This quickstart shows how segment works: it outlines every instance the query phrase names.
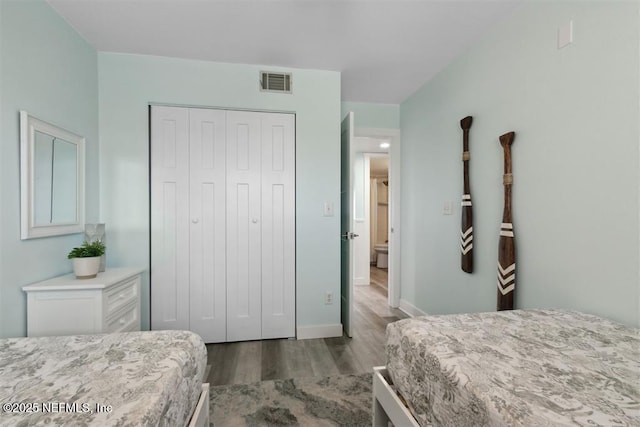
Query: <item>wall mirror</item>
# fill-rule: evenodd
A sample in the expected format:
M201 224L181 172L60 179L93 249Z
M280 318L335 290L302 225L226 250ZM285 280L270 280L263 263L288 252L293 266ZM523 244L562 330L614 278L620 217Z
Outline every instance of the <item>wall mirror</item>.
M84 206L85 172L84 168L85 152L85 139L64 129L38 119L21 110L20 117L21 188L21 238L26 239L84 232Z

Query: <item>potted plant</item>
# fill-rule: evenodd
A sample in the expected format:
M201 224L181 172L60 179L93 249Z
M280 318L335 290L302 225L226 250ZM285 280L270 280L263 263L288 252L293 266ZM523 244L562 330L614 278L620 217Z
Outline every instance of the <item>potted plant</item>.
M87 279L96 277L100 267L100 260L106 249L105 245L100 241L95 241L91 243L84 241L82 246L73 248L67 258L72 260L74 273L78 279Z

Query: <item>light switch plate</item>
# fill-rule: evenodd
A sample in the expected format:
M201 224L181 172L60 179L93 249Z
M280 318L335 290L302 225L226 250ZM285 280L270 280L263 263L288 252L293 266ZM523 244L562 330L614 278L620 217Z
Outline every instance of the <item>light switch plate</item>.
M558 49L561 49L573 42L573 20L570 20L569 22L562 26L558 28Z
M452 215L453 211L453 202L449 200L448 200L444 202L443 211L443 215Z
M330 217L334 216L334 212L333 203L331 202L324 202L323 207L323 215L326 217Z

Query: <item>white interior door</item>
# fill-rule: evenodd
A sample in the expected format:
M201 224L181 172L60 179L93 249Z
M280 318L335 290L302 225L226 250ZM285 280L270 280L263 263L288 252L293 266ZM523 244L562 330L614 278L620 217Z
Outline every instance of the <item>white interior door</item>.
M230 111L227 114L227 182L226 186L227 198L227 341L237 341L261 339L261 307L262 303L261 274L262 265L261 252L261 149L260 144L261 134L260 114L248 112Z
M261 140L262 168L261 179L262 201L262 339L295 337L295 160L295 129L294 116L290 114L265 113L261 115Z
M206 109L189 109L190 129L190 192L189 196L190 218L190 279L188 284L190 299L189 309L190 330L197 333L208 343L226 341L226 257L225 230L226 202L225 198L226 168L226 113L220 110Z
M155 330L172 329L189 329L189 226L189 122L187 109L171 107L152 107L151 114L151 236L153 248L151 252L151 278L153 285L151 291L151 328Z
M354 206L354 184L353 171L351 166L353 133L353 112L349 112L342 122L341 131L341 319L346 336L352 337L353 305L353 274L354 262L353 239L358 236L354 233L355 223L353 212Z

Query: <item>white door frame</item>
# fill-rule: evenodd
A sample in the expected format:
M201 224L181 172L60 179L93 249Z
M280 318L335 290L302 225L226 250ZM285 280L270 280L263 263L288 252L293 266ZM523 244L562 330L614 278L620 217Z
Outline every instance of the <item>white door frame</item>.
M387 138L391 140L391 145L389 151L389 247L388 282L388 304L396 309L399 305L401 293L400 258L401 236L400 211L401 205L400 182L401 152L400 148L401 138L400 129L386 128L355 127L354 132L354 137Z

